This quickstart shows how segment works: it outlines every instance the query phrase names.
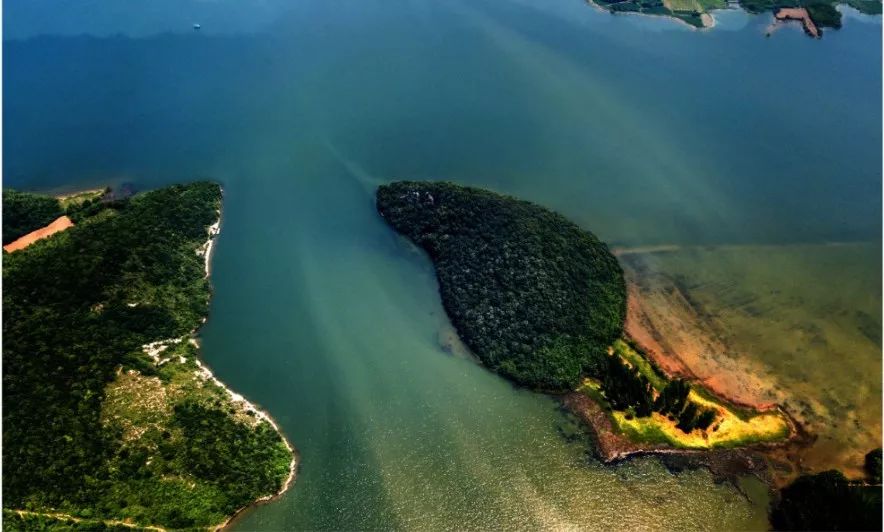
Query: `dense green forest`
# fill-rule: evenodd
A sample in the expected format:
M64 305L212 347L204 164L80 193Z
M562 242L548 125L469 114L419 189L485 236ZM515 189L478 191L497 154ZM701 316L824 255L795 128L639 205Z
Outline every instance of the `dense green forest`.
M487 191L448 183L400 182L378 187L376 208L392 227L426 250L435 264L443 306L460 336L485 365L524 386L555 392L574 390L585 375L600 380L605 399L612 408L643 418L655 411L679 420L678 427L685 432L710 427L716 414L686 400L691 387L682 380L668 381L652 368L647 368L657 385L635 367L636 361L626 362L620 349L609 354L612 345L621 338L625 315L626 291L621 268L606 245L562 216L531 203ZM633 356L645 358L637 346L630 346Z
M4 189L2 203L3 225L2 234L3 246L30 232L43 227L62 215L64 211L59 200L52 197L22 192L10 189Z
M196 347L187 341L208 313L209 286L199 251L207 239L207 229L219 216L221 193L217 184L202 182L183 186L174 186L111 202L91 201L78 207L78 225L4 257L3 266L3 424L3 503L5 508L64 513L87 519L131 519L135 522L177 528L214 525L251 500L280 490L292 457L282 437L267 422L239 415L221 388L200 382ZM167 348L176 360L159 367L141 346L164 339L178 339L179 344Z
M626 306L626 290L621 268L604 243L561 216L531 203L482 190L445 183L397 182L377 189L377 208L388 224L427 251L435 264L443 305L462 339L488 367L525 386L552 391L574 390L584 373L603 374L609 345L621 335Z

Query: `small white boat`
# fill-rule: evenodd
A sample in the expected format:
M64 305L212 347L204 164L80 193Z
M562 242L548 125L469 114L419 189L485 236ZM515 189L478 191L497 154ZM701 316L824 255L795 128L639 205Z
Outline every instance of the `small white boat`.
M197 23L194 23L193 25L193 29L196 31L201 29L201 25Z

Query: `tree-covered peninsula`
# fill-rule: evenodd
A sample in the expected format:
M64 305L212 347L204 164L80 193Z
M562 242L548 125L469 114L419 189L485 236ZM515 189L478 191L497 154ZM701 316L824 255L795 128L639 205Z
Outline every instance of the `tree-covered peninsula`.
M398 182L378 187L377 210L394 229L427 251L436 269L443 306L462 339L487 367L523 386L549 392L568 394L564 402L574 410L598 409L600 416L581 415L598 432L615 433L620 440L642 445L629 450L644 451L662 447L694 449L729 447L788 438L792 426L778 411L757 412L736 407L683 380L668 378L649 360L640 347L622 333L626 307L626 285L618 261L598 238L560 215L531 203L480 189L435 182ZM601 452L609 460L623 455L623 446L618 443L610 452ZM591 421L603 419L604 427Z
M533 204L483 190L444 183L397 182L377 189L377 209L391 226L427 251L435 264L443 304L460 336L485 365L524 386L559 392L576 388L583 373L599 373L606 364L608 346L621 335L626 309L626 288L621 268L604 243L560 215Z
M175 529L216 526L257 499L273 496L290 482L294 473L294 452L267 415L227 389L200 362L195 332L207 316L210 288L206 269L208 242L217 230L222 194L218 184L203 182L183 186L173 186L123 199L100 194L64 206L76 225L3 257L3 425L3 501L5 521L15 528L38 529L152 527ZM4 239L16 237L59 214L54 198L4 193L4 212L14 212L17 225Z

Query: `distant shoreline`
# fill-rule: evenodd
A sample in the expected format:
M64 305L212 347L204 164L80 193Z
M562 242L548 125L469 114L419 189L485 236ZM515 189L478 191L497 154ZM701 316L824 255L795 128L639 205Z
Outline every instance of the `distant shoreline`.
M658 14L654 13L648 13L636 11L619 11L615 12L610 10L599 4L594 0L586 0L587 4L602 12L617 15L635 15L656 18L667 18L689 29L696 31L712 29L716 26L716 21L710 12L705 12L700 15L702 23L702 27L695 26L680 18L672 14L662 13Z
M817 39L822 37L824 28L840 29L843 23L840 7L847 6L866 16L881 16L880 2L867 2L863 0L825 0L812 6L796 6L785 1L768 5L755 0L727 0L712 2L710 6L697 1L673 4L672 0L660 0L649 4L638 0L586 0L586 3L600 11L616 15L627 14L668 18L695 30L707 30L716 27L715 11L738 9L750 15L770 14L771 22L765 34L769 38L773 32L790 20L797 21L803 26L805 34L809 37Z

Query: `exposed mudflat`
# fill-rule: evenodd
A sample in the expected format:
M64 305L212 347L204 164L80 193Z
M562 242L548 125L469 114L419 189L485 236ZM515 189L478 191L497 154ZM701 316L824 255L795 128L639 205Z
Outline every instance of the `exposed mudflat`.
M803 448L778 451L779 457L803 470L843 469L847 475L862 476L863 454L881 445L880 273L872 259L880 250L871 244L840 245L711 247L620 255L630 288L626 332L647 348L649 355L668 373L694 378L716 394L757 409L779 404L806 431Z

